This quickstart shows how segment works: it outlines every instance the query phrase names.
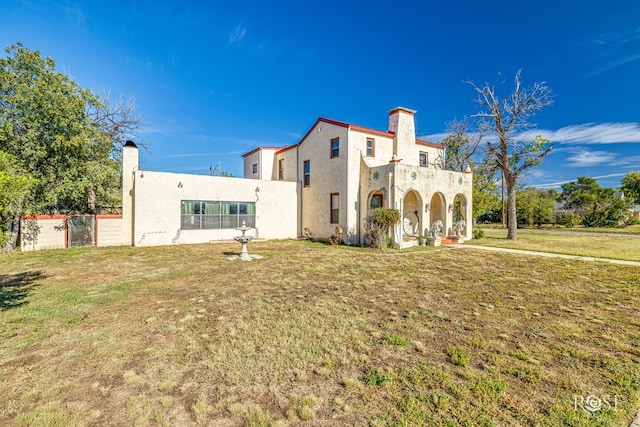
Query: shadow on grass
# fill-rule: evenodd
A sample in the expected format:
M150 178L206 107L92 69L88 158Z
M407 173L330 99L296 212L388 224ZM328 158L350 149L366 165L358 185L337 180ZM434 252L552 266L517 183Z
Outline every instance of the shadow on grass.
M11 275L0 274L0 311L4 311L22 306L28 302L27 298L30 292L39 285L34 282L44 277L41 272L25 272Z

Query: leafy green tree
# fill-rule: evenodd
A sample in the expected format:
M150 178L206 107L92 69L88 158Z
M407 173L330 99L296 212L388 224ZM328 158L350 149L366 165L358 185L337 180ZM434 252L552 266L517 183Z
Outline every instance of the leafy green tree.
M34 177L32 195L25 207L37 212L56 211L90 211L95 209L97 204L111 203L118 198L115 189L119 186L118 137L127 130L122 125L122 118L107 114L117 110L105 104L92 92L83 88L66 75L56 71L54 59L47 57L43 58L39 51L32 51L19 43L5 48L7 56L0 59L0 149L12 155L15 160L15 168L21 175Z
M621 190L623 191L624 195L630 199L635 203L640 203L640 171L633 171L626 174L621 180L622 184Z
M495 135L496 143L487 142L488 153L493 157L503 175L507 191L508 239L517 239L517 212L516 197L517 181L521 173L533 166L537 166L552 149L550 141L538 135L531 141L524 141L517 137L519 133L531 127L530 118L545 107L553 103L551 92L550 88L543 82L535 82L531 88L524 88L521 84L521 69L515 75L513 91L505 96L499 95L495 84L486 83L481 86L468 82L474 89L477 95L476 102L482 110L474 116L481 120L481 128L485 129L485 133Z
M14 156L4 152L0 151L0 247L4 247L7 242L11 243L14 242L18 228L17 220L20 214L24 212L25 205L30 196L30 192L35 184L35 179L29 176L23 175L18 172L15 166L17 162ZM13 244L9 247L4 249L13 249Z
M586 227L592 227L615 226L629 221L629 204L622 199L617 197L615 189L601 187L594 178L583 177L579 177L576 182L567 183L562 186L562 191L560 198L564 203L564 207L580 217L582 225Z
M524 190L518 191L517 198L517 216L519 224L524 224L528 226L536 225L539 227L544 224L551 224L555 222L555 204L558 197L558 191L551 189L546 191L533 188L529 188Z

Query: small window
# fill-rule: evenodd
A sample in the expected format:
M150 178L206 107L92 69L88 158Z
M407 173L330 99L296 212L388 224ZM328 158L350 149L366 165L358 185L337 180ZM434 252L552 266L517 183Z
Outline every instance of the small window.
M284 159L280 159L278 162L278 178L279 180L283 180L284 178Z
M334 158L339 156L339 138L333 138L335 139L331 139L331 158Z
M372 138L367 138L366 143L366 156L369 157L374 157L375 155L375 140Z
M338 224L339 222L339 193L331 193L330 196L330 220L331 224Z
M305 160L304 163L304 178L303 185L306 187L310 186L310 160Z
M374 194L371 199L370 208L373 209L379 208L383 207L383 198L382 194Z
M419 163L420 166L422 167L426 167L428 164L428 153L424 152L420 152Z
M256 163L254 163L252 167L252 171L254 175L255 174L258 172L258 164Z

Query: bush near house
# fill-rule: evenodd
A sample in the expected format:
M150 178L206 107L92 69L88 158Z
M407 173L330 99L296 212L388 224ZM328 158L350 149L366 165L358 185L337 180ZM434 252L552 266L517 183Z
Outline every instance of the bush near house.
M393 243L389 238L389 230L400 221L400 213L397 209L387 208L377 208L369 211L365 219L365 245L373 247L380 248L384 245L389 245Z

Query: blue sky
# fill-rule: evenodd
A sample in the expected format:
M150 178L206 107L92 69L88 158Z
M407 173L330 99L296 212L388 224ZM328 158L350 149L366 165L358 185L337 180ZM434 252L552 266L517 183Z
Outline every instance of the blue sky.
M55 59L58 67L88 89L110 90L113 96L134 96L147 123L138 139L149 145L149 152L141 152L142 167L153 170L205 174L220 161L222 170L242 176L242 154L258 146L281 146L297 143L319 116L386 131L389 110L399 105L417 110L416 132L424 138L438 143L449 121L476 113L473 89L463 81L495 82L499 72L510 80L520 68L525 86L545 80L555 94L555 103L534 118L536 131L554 142L554 151L527 179L532 186L556 186L580 176L597 177L601 185L615 188L626 171L640 170L640 2L635 0L603 1L541 0L533 2L490 1L407 1L383 2L361 1L286 2L222 1L68 1L4 0L0 17L0 46L5 47L18 41Z

